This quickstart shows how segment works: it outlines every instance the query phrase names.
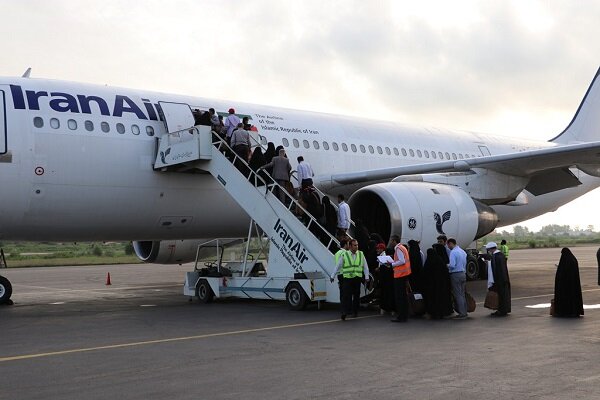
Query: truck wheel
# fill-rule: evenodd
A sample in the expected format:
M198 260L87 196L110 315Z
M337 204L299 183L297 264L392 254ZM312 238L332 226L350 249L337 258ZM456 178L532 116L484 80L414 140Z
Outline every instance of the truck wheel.
M307 296L302 288L299 284L294 282L289 285L286 290L286 300L290 309L296 311L304 310L307 305L309 300Z
M209 284L206 280L202 279L197 283L196 290L196 296L201 303L207 304L212 302L214 298L214 294Z
M477 280L479 277L479 266L476 258L472 257L473 256L468 256L467 258L466 273L467 280Z
M10 282L6 277L0 276L0 304L11 303L10 298L12 294L12 286Z

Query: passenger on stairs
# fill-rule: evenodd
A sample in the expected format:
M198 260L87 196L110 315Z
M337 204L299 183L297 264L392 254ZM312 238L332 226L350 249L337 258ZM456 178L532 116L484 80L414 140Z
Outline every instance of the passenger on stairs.
M304 160L303 156L298 156L297 159L298 163L297 170L297 177L298 181L301 185L302 190L303 189L308 186L312 186L313 182L312 178L314 177L314 173L310 164Z
M290 174L292 169L290 163L285 154L285 151L282 147L279 151L278 156L273 158L270 162L264 165L261 169L265 169L272 168L273 171L271 175L272 177L280 186L277 190L277 194L281 202L285 204L286 202L286 197L285 192L280 188L286 188L290 183Z
M325 228L327 232L333 236L335 236L336 227L337 223L337 213L328 196L323 196L322 201L322 214L321 223ZM325 235L323 238L325 244L329 242L329 237Z
M235 111L232 107L229 110L229 115L225 119L224 123L224 127L227 129L226 138L227 142L230 143L232 133L237 127L240 122L241 124L240 118L235 115Z
M337 233L338 237L345 236L348 229L349 230L351 217L349 205L345 201L344 195L339 193L338 198L338 212Z
M245 162L248 162L250 154L250 140L248 132L243 128L243 124L240 122L237 127L237 129L233 131L231 139L231 146L233 150L238 156L242 160ZM236 167L246 176L248 172L243 162L239 161L236 161Z
M220 132L221 121L216 113L214 108L209 108L209 112L211 125L213 130L218 133Z
M250 168L255 172L257 172L260 177L267 181L267 178L264 170L258 171L266 164L264 155L260 146L257 146L252 153L249 163ZM256 182L257 186L262 186L263 182L259 180ZM253 184L254 182L253 177L251 180Z

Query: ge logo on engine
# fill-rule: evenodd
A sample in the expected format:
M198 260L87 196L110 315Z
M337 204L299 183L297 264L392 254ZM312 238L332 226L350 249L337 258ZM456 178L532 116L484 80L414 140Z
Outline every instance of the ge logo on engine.
M414 230L416 228L417 224L417 222L415 218L410 218L408 222L408 225L409 229Z

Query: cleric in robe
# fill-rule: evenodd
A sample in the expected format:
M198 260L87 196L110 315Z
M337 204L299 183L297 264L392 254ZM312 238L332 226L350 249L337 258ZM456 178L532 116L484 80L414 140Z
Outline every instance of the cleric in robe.
M489 289L498 292L498 310L490 315L497 316L501 317L506 315L511 312L511 292L509 275L504 254L500 250L499 251L495 242L490 242L486 245L486 249L491 256L491 270L493 277L493 286Z
M434 244L438 249L431 248L427 250L427 256L423 270L423 295L425 303L426 311L432 319L440 319L453 313L450 290L450 278L449 271L445 263L440 254L447 257L447 254L443 245Z
M554 301L554 316L561 317L578 317L584 314L582 295L579 272L578 263L577 259L572 253L569 248L562 248L560 260L557 269L555 278Z

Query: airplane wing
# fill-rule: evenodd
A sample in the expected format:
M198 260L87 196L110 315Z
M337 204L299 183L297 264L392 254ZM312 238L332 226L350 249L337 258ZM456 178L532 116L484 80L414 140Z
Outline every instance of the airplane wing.
M488 169L503 174L530 178L527 188L534 195L542 194L581 184L568 168L576 166L586 173L596 176L600 176L600 141L579 144L563 145L541 149L467 159L417 164L332 175L331 180L341 184L347 184L392 179L399 176L429 173L454 172L461 172L468 171L474 168Z

